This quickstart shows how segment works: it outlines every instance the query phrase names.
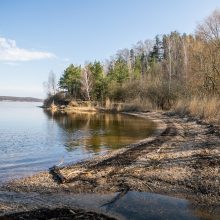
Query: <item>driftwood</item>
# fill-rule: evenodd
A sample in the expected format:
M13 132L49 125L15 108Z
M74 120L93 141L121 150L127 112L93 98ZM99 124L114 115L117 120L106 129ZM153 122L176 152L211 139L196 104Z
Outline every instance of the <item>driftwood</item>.
M128 187L127 187L120 192L110 201L102 205L101 207L108 206L109 206L109 210L110 209L112 205L113 205L124 196L129 192L130 188Z
M54 166L50 168L49 169L50 174L53 176L54 180L55 179L60 183L62 184L66 182L67 180L61 173L59 169L59 168L60 167Z

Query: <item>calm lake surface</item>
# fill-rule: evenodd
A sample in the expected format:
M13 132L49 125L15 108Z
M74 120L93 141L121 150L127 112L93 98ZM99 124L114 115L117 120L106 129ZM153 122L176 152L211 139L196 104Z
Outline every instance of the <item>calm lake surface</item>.
M110 114L89 114L55 115L50 114L37 106L41 105L41 103L9 102L0 102L0 182L23 176L32 174L38 171L46 170L50 167L57 164L61 161L65 163L75 162L105 153L110 150L117 149L126 145L132 143L151 135L154 129L154 124L150 121L136 117L118 114L114 115Z

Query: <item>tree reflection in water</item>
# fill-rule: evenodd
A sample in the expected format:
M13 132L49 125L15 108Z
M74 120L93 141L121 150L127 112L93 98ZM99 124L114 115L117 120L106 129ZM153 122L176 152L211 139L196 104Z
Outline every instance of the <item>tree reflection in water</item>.
M104 149L117 149L122 147L128 144L133 143L139 140L147 137L151 135L155 128L154 123L148 120L138 117L119 114L95 113L84 113L70 114L52 113L45 110L45 114L46 114L50 120L54 120L67 134L67 140L65 140L65 146L67 151L72 151L79 147L84 147L86 151L99 152Z

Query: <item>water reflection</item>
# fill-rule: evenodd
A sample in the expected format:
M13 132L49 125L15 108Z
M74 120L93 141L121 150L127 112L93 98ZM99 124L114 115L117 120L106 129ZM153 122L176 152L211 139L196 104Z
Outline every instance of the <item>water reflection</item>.
M65 144L67 151L72 151L79 147L84 147L88 150L91 150L95 152L98 152L104 148L116 149L128 144L132 143L151 135L154 129L154 123L150 121L144 120L141 118L118 114L91 113L83 114L61 114L51 113L45 110L45 114L46 114L50 120L54 120L67 134Z
M220 219L220 215L211 215L204 210L196 208L192 205L190 201L173 197L152 193L129 191L126 195L122 197L118 200L113 203L107 204L104 208L107 213L119 214L123 218L129 220L148 220L146 219L155 220L161 220L168 219L177 220L211 220Z
M108 149L116 149L120 147L146 137L152 133L153 129L153 123L139 118L121 115L101 114L73 114L69 115L53 114L48 113L37 107L40 103L0 102L0 182L14 178L32 174L42 170L46 170L50 167L59 163L62 159L65 163L73 163L105 153Z

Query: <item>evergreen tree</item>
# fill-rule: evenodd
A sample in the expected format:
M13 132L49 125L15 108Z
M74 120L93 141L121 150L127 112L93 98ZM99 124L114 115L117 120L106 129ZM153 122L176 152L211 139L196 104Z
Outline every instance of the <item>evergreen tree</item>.
M158 34L155 38L155 43L153 47L153 50L150 52L149 59L151 63L152 64L156 64L154 63L161 62L163 60L164 56L163 47L163 43L159 37Z
M129 72L128 66L126 62L126 61L120 58L116 60L114 65L112 69L112 66L109 73L109 76L111 80L115 80L117 83L122 84L127 78L128 80Z
M60 89L61 88L65 90L71 95L75 98L75 99L80 97L80 93L81 81L80 83L81 77L81 67L79 66L75 66L72 64L68 67L67 67L60 79L59 82Z

